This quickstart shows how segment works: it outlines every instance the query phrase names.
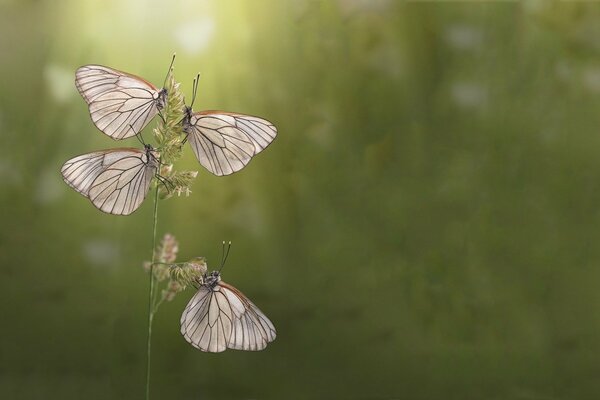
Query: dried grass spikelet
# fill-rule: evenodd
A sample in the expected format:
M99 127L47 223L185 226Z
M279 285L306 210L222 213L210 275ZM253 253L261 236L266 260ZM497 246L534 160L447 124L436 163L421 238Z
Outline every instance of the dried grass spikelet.
M185 135L183 132L181 122L184 116L185 105L183 96L179 88L179 83L175 82L173 75L171 70L168 77L166 86L168 93L167 101L162 112L163 119L159 120L157 127L154 130L154 136L160 153L162 165L160 169L160 175L167 183L160 186L159 190L161 199L166 199L172 197L175 193L179 196L182 194L188 195L192 192L190 187L193 180L197 175L198 171L177 171L173 170L172 164L182 156L183 148L183 142Z

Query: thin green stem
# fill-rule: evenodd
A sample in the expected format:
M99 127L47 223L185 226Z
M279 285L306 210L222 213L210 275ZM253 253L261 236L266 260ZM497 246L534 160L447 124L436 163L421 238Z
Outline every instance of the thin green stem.
M158 193L159 187L160 186L156 185L154 200L153 228L152 251L152 262L150 266L150 284L148 306L148 321L147 344L147 357L146 380L146 400L150 400L150 381L151 359L151 348L152 326L155 309L153 306L154 298L154 286L155 282L153 270L155 263L156 234L157 226Z

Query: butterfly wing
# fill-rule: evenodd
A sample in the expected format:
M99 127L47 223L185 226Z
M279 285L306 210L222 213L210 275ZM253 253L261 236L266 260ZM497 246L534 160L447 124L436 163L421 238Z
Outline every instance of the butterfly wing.
M138 150L129 154L125 157L118 159L99 174L90 187L89 192L89 198L96 207L107 213L118 215L128 215L137 210L147 195L151 181L156 172L157 166L157 161L153 159L148 160L147 152Z
M66 183L80 193L89 198L96 207L105 212L118 215L129 215L138 208L146 196L152 179L156 171L158 163L154 157L149 159L145 151L134 148L122 148L95 152L82 155L69 160L63 165L61 172Z
M65 182L76 191L84 196L88 196L90 186L107 165L105 161L106 156L111 153L108 151L99 151L78 156L65 162L61 169L61 173Z
M139 77L107 67L98 65L87 65L79 68L76 72L76 87L89 106L89 110L93 123L103 132L114 139L124 139L135 135L141 131L159 111L159 99L162 93L154 85Z
M242 350L258 351L264 349L268 343L274 340L276 336L275 328L269 319L249 300L240 291L224 282L220 282L212 289L206 286L202 286L189 302L184 311L181 318L181 332L185 339L196 348L206 352L221 352L228 348Z
M233 313L225 294L218 290L214 290L206 286L201 286L197 293L194 295L186 307L181 317L181 332L185 339L193 346L205 352L221 352L227 349L227 340L231 334Z
M199 162L212 173L218 176L228 175L238 171L248 164L252 157L268 146L274 139L277 133L276 128L268 121L261 118L240 114L217 111L204 111L191 115L189 123L186 128L191 146Z
M276 330L272 323L257 306L252 303L244 294L234 287L224 282L220 282L221 290L227 298L234 315L232 331L226 347L239 350L254 351L262 350L271 342L276 339Z

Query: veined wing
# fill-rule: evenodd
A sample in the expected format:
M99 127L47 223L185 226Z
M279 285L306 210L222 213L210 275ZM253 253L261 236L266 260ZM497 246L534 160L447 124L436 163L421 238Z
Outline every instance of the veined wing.
M272 323L257 306L252 303L246 296L233 286L221 281L220 284L221 290L227 298L234 315L232 332L227 343L227 347L239 350L256 351L264 349L268 343L276 339L276 330Z
M198 119L207 118L216 118L222 121L222 125L234 127L245 133L255 146L255 150L254 154L258 154L268 146L275 138L277 134L277 128L269 121L259 117L237 113L213 110L208 110L199 112L194 114Z
M221 282L212 289L206 286L202 286L189 302L181 317L181 332L185 339L196 348L206 352L221 352L228 348L242 350L256 351L264 349L268 343L274 340L276 336L275 328L269 319L248 299L238 290L231 285Z
M181 317L181 332L185 339L193 346L205 352L221 352L226 350L228 338L231 334L233 313L225 294L218 290L214 290L206 286L201 286L198 291L192 298L186 307Z
M160 99L164 94L152 84L139 77L107 67L98 65L87 65L79 68L76 72L76 87L89 106L90 115L95 125L106 134L114 139L123 139L133 136L142 130L158 112Z
M61 169L61 172L63 179L68 185L81 194L87 197L91 184L106 166L105 157L110 152L106 151L99 151L78 156L65 162Z
M65 162L61 169L61 173L65 182L76 191L85 196L88 197L90 187L99 174L105 170L110 165L118 160L128 156L133 153L137 153L141 150L134 148L119 148L94 152L81 155L73 158Z
M220 111L203 111L191 115L187 131L191 146L199 162L212 173L219 176L228 175L240 170L257 154L269 145L274 139L277 133L276 128L268 121L257 117Z
M148 157L147 151L134 148L121 148L95 152L81 155L67 161L62 167L61 172L66 183L79 193L89 198L95 206L105 212L120 215L128 215L137 209L147 194L151 180L156 172L158 162L155 155Z
M104 212L117 215L129 215L139 207L145 198L149 189L151 181L157 171L158 161L153 156L149 156L145 150L129 149L125 153L117 154L109 153L106 162L111 162L106 165L89 186L88 197L97 208Z

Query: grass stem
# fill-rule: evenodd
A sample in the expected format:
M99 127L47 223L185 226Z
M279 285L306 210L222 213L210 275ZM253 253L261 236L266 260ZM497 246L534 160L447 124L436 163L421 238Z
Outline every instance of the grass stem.
M147 348L146 384L146 400L150 400L150 382L151 360L151 348L152 326L155 311L154 302L154 287L155 281L153 269L155 262L156 235L157 225L158 195L159 187L157 183L155 191L154 200L153 227L152 250L152 262L150 266L150 274L149 272L150 279L149 286L148 313Z

